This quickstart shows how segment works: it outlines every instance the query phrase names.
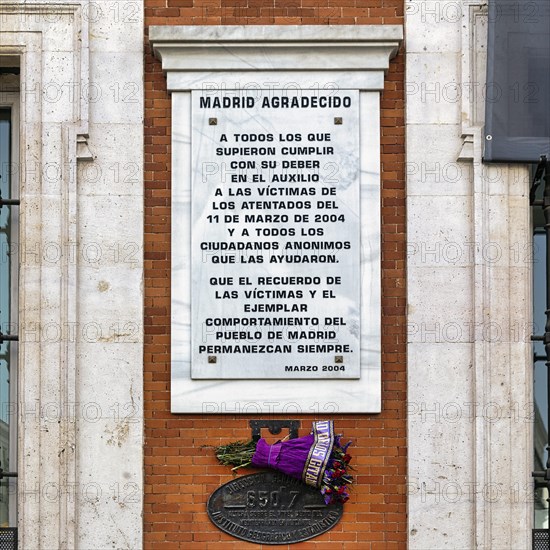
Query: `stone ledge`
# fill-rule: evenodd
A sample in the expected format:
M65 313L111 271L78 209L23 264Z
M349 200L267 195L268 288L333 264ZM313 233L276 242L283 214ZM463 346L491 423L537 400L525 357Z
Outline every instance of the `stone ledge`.
M164 71L212 71L319 70L323 71L344 70L360 71L371 70L388 70L390 59L395 56L403 37L402 26L387 25L353 26L271 26L152 26L149 30L149 38L156 55L161 59Z
M210 43L214 42L235 43L265 42L284 43L323 43L340 42L357 44L390 41L400 42L403 38L403 28L399 25L268 25L221 25L219 26L150 26L149 31L149 38L152 43L179 42L184 43Z

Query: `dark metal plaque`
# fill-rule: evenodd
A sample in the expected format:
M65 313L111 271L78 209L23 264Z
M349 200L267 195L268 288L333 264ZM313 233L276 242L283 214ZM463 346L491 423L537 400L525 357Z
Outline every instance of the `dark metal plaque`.
M274 471L267 471L237 478L219 487L210 497L207 504L207 511L211 520L218 528L235 537L249 542L273 545L292 544L313 538L329 530L337 524L343 513L342 503L326 505L320 492L313 487L309 487L298 480Z

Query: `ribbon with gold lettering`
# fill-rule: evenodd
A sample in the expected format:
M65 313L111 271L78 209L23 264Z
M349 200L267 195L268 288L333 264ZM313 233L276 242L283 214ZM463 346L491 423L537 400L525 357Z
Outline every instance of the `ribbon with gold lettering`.
M320 487L334 444L334 434L333 421L326 420L313 423L313 429L314 443L311 447L302 474L302 480L307 484L316 487Z

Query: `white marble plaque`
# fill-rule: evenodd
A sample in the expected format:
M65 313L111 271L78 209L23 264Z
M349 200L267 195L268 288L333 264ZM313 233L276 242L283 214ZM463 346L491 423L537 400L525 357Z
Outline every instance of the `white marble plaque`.
M171 325L170 333L171 389L171 412L176 413L211 414L305 414L376 413L381 411L381 269L380 244L380 92L383 88L384 74L402 39L402 27L388 25L343 27L290 25L286 26L221 26L196 28L185 26L151 27L149 36L167 74L167 86L172 95L171 162L172 175L171 204ZM192 183L197 164L192 152L196 128L202 128L204 146L210 139L205 121L199 125L193 119L192 96L205 90L225 94L231 90L258 90L263 88L273 90L337 90L353 99L358 96L359 157L360 247L360 299L353 303L360 312L360 378L299 378L292 376L281 378L198 378L192 373L193 347L197 341L190 301L199 299L195 292L206 294L210 284L206 274L198 285L192 258ZM341 129L331 126L327 132L350 129L345 111ZM316 113L313 131L323 131L320 115ZM285 120L289 125L297 115L295 111L286 113ZM219 130L224 120L215 114L207 118L220 118L215 128ZM260 361L246 360L243 364L263 362L266 354L261 354ZM220 114L228 109L216 108Z
M244 91L197 90L192 92L192 154L191 315L192 379L315 379L360 377L360 280L360 193L359 94L357 90L254 90Z

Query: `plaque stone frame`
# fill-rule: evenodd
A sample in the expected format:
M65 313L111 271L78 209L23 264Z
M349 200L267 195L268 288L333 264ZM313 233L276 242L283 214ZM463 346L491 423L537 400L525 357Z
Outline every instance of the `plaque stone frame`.
M395 56L403 36L403 27L390 25L354 26L305 26L152 26L149 30L150 40L167 76L167 87L172 96L172 237L171 302L171 410L175 413L251 414L274 413L375 413L381 411L381 333L380 204L380 94L391 57ZM288 379L218 379L196 380L191 379L191 138L191 91L204 89L239 90L251 86L276 89L325 89L358 90L360 110L361 282L361 379L304 380Z

